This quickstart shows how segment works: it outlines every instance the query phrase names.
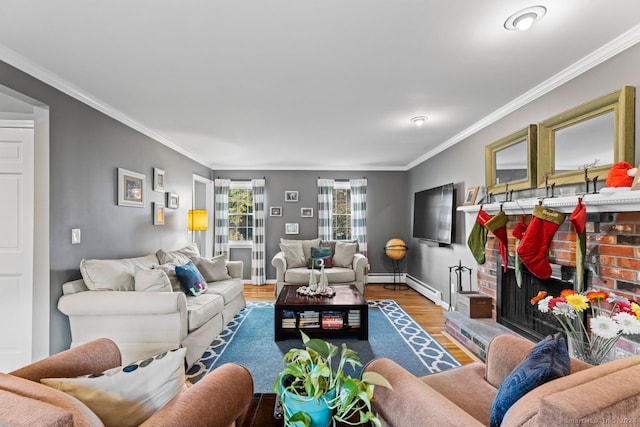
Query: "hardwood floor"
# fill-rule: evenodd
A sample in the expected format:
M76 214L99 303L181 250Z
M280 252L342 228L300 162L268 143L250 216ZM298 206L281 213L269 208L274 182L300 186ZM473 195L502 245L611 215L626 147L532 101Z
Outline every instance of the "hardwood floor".
M365 299L393 299L411 316L432 336L458 360L463 364L471 363L474 360L468 353L448 338L445 334L444 310L425 297L418 293L412 289L404 290L393 290L385 289L382 284L368 284L365 289ZM245 298L249 301L274 301L274 285L258 286L247 284L244 287Z

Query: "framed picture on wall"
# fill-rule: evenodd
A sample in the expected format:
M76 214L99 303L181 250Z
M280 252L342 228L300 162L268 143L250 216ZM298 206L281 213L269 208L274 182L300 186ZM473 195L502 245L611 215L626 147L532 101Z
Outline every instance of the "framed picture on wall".
M144 207L145 189L145 175L121 168L117 168L118 173L117 188L118 193L117 202L118 206L140 207Z
M299 200L299 192L297 191L285 191L285 202L298 202Z
M164 192L164 183L165 171L161 169L157 168L154 168L153 171L154 171L153 180L153 190L156 191L160 192Z
M305 218L309 218L313 217L313 208L301 208L301 217Z
M297 223L286 223L285 226L285 234L299 234L299 224Z
M475 202L476 198L478 194L479 188L478 186L474 187L471 187L466 190L465 196L464 205L473 205Z
M276 207L272 206L271 208L270 206L270 216L274 217L278 217L282 216L282 207Z
M165 223L165 214L164 209L165 207L163 203L159 203L155 202L153 204L153 210L154 214L153 223L155 225L164 225Z
M167 192L166 195L166 204L167 208L175 209L179 208L179 195L176 193Z

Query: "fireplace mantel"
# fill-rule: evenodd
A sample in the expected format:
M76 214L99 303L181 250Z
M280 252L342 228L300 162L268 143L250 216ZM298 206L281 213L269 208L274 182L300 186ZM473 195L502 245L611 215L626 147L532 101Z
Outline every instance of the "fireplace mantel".
M510 202L497 202L482 205L483 209L489 213L495 213L502 209L508 215L517 215L530 214L535 206L541 203L545 206L559 211L565 213L571 213L577 204L579 195L548 198L540 198L540 197L521 199ZM617 212L640 211L640 191L633 191L620 189L610 193L601 194L588 194L583 196L583 202L586 206L589 213L596 212ZM469 206L461 206L456 209L468 214L477 214L481 205L473 205Z

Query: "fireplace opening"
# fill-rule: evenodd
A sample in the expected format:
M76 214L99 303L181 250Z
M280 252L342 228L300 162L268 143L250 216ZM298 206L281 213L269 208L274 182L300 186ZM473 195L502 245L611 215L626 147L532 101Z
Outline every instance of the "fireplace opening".
M548 295L559 296L561 291L565 289L574 289L576 268L552 264L552 277L546 280L542 280L533 275L523 266L523 282L521 288L517 285L514 267L509 267L505 273L502 269L502 264L498 260L496 311L496 321L521 335L538 342L546 336L559 332L565 332L551 314L541 312L529 301L541 291L546 291Z

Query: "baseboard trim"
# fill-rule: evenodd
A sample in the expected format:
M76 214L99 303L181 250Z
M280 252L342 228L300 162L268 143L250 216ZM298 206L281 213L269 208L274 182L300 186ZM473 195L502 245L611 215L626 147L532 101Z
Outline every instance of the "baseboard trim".
M446 310L449 310L449 304L442 300L442 295L440 291L412 276L407 274L406 276L405 283L410 287L415 290L419 293L432 301L436 304L442 307Z
M380 283L383 284L391 284L396 283L401 284L405 284L406 276L405 272L399 275L395 276L395 280L398 282L394 282L394 275L386 273L369 273L367 276L367 283L376 284Z

